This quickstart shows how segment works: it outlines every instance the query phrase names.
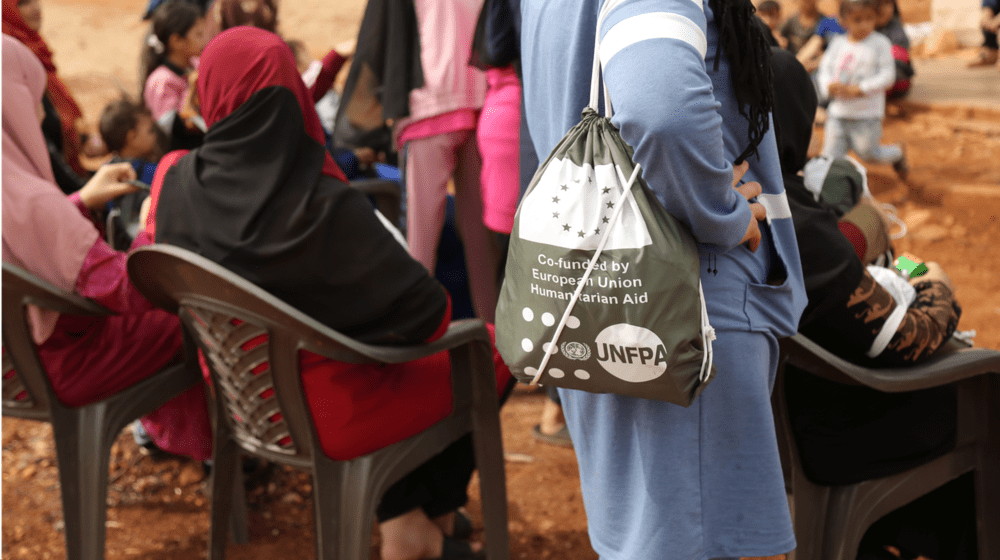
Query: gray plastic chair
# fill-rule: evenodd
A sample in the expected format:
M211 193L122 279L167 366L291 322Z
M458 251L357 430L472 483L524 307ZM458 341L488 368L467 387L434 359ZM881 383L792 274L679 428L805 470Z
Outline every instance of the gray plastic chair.
M49 422L53 428L63 508L67 556L68 560L98 560L104 558L107 487L111 446L124 427L137 418L149 413L190 387L200 379L197 369L180 365L172 366L102 401L76 408L65 407L56 397L38 355L25 314L25 306L29 304L70 315L87 316L109 316L112 312L92 301L62 290L9 263L4 262L2 281L2 332L3 348L2 415Z
M490 560L507 560L509 556L505 478L498 405L490 339L481 321L454 321L445 336L432 343L408 347L376 347L356 342L325 326L225 268L184 249L165 245L151 245L134 251L128 261L130 276L137 287L156 305L177 314L194 334L211 367L218 412L214 424L215 441L212 486L212 525L208 552L211 560L223 559L233 479L240 452L312 473L317 560L368 560L374 510L387 487L471 430L479 472L487 551ZM339 361L351 363L401 363L449 350L452 367L453 410L449 416L421 433L367 455L345 461L331 460L323 453L303 393L298 362L298 350L306 350ZM241 345L265 333L269 341L246 352ZM256 375L250 371L264 363L269 366ZM264 399L260 395L271 388L274 395ZM269 420L280 412L281 421Z
M393 224L398 226L401 212L401 189L399 183L384 179L360 179L349 182L350 186L359 190L374 200L375 207Z
M832 354L802 335L781 340L781 356L773 398L773 407L783 468L792 499L797 548L794 555L795 560L854 560L864 533L878 519L970 471L975 471L974 477L979 558L986 560L1000 557L1000 431L1000 351L970 348L953 341L946 350L915 367L871 369L852 364ZM820 486L809 481L803 473L787 410L783 376L787 363L829 380L850 385L861 385L885 392L906 392L958 382L958 416L957 447L946 455L897 475L841 486Z

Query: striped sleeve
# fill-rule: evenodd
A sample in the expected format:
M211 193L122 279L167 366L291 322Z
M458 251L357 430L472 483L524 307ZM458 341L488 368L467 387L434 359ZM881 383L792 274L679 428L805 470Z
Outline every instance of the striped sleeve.
M613 121L627 143L635 149L635 160L644 168L643 176L669 213L689 225L697 241L729 248L736 246L745 234L752 215L745 200L732 189L733 168L724 153L723 124L706 64L706 57L714 48L709 45L706 31L708 23L701 0L626 0L611 10L601 29L600 55L604 65L604 76L614 111Z

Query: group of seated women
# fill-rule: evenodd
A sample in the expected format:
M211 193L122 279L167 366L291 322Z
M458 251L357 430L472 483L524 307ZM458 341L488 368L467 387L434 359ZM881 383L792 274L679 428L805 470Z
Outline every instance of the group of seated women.
M132 248L155 242L173 244L206 256L345 335L373 344L413 344L441 337L451 318L450 296L406 250L375 215L367 199L351 188L325 148L322 129L290 48L272 32L237 26L218 35L203 51L196 88L208 132L200 149L169 154L157 170L143 230ZM134 188L126 183L135 175L129 164L105 165L80 191L66 198L56 186L40 126L46 75L42 64L22 43L3 36L3 258L65 289L93 299L118 315L85 319L32 310L34 337L58 398L72 406L100 400L182 358L179 319L152 307L128 281L125 253L111 250L91 212ZM837 224L837 216L805 189L801 179L816 101L808 76L792 55L776 53L775 121L787 192L796 228L810 303L799 328L818 342L847 358L903 366L930 355L953 333L960 313L947 276L937 267L913 286L916 298L900 312L883 279L873 277ZM789 378L801 447L816 479L840 482L898 472L953 445L955 395L952 387L901 397L829 385L804 373ZM303 385L324 452L336 459L350 458L379 447L344 435L345 419L328 403L376 385L395 395L420 394L428 398L394 400L371 407L388 415L360 419L401 440L445 416L450 405L448 356L442 353L417 362L379 368L336 363L306 353L301 359ZM383 560L479 557L478 545L466 543L468 520L457 511L467 501L466 488L474 467L471 443L467 436L391 487L378 507ZM211 439L204 390L199 384L142 420L158 447L202 460L211 456ZM936 435L926 448L903 449L899 432L916 429ZM503 393L511 376L496 353L494 358L498 392ZM868 403L847 418L835 398ZM853 435L876 425L878 442Z

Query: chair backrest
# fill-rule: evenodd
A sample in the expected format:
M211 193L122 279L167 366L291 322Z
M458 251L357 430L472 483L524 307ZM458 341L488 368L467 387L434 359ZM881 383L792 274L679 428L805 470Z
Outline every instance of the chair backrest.
M3 415L44 420L49 418L50 405L57 402L34 343L25 308L32 305L64 314L82 316L107 316L113 313L92 301L61 289L10 263L4 262L2 281L2 335L4 352L3 359L2 399Z
M133 284L155 305L177 314L196 339L210 367L218 404L238 444L249 452L283 463L309 467L320 448L301 385L298 358L299 350L307 350L339 361L353 363L404 362L398 349L365 345L334 331L225 268L192 252L173 246L157 244L140 248L129 255L128 268Z

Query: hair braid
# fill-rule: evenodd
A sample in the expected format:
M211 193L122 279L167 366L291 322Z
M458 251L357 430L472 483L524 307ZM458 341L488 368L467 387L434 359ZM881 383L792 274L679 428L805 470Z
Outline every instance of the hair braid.
M731 79L740 116L746 117L749 122L748 136L750 145L738 156L735 163L740 163L751 155L758 155L757 148L769 128L769 115L773 106L772 75L770 62L771 50L760 26L755 21L755 9L750 0L707 0L713 12L718 30L719 39L715 60L715 71L719 68L720 59L724 55L729 63Z

